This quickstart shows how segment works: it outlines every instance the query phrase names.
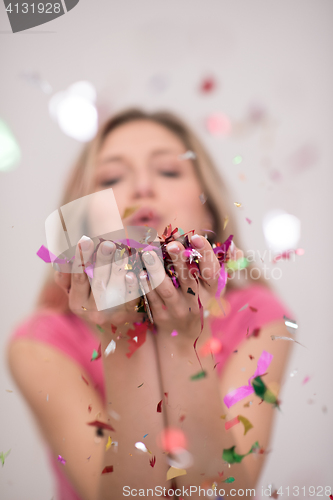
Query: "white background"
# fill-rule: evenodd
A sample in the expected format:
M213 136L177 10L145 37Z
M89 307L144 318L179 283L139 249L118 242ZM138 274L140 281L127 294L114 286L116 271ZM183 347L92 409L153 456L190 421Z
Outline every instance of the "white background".
M15 170L1 174L1 342L1 353L14 326L31 311L47 266L36 256L36 251L45 241L44 220L57 208L64 180L81 147L79 143L63 134L48 113L48 96L21 76L21 72L37 72L51 84L55 93L80 80L88 80L95 85L103 117L132 103L152 110L161 108L173 110L188 120L206 144L230 186L234 201L241 202L244 208L229 207L236 212L244 248L265 252L266 247L262 231L262 218L269 209L281 208L299 217L303 226L299 246L305 249L305 256L281 263L282 279L275 282L276 290L293 312L299 324L297 338L306 348L295 345L282 393L282 412L278 414L268 458L259 485L292 486L332 486L332 416L333 412L332 361L331 227L332 223L332 89L333 5L331 0L241 0L95 1L81 0L73 10L53 22L13 35L2 3L0 7L1 95L1 118L10 126L21 147L22 161ZM0 497L6 500L50 500L54 494L51 475L38 431L26 406L9 376L3 355L0 365L0 451L12 450L0 472ZM212 112L225 112L235 124L241 125L252 105L261 105L268 117L265 123L248 131L221 138L213 137L205 130L204 120ZM198 91L200 80L212 73L219 84L215 93L204 95ZM295 157L303 148L308 151L301 171L295 172ZM168 84L163 91L152 84L152 77L163 79ZM236 167L232 160L237 155L243 155L243 162ZM301 384L306 375L311 379L306 385ZM281 180L273 180L277 170ZM250 226L245 220L246 216L253 221Z

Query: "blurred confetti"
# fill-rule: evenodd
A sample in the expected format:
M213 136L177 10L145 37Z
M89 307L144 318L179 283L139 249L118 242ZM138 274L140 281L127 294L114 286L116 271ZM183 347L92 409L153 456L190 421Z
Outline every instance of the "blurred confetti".
M209 133L214 136L224 136L230 133L231 129L231 123L229 118L225 114L221 113L212 113L206 120L206 127Z
M201 93L206 94L211 93L215 90L217 86L215 78L211 76L209 77L204 78L200 85L200 89Z
M2 466L4 466L6 457L8 456L11 450L10 448L7 452L0 452L0 458Z
M9 171L13 169L17 166L21 159L21 154L19 146L13 134L9 128L4 121L0 119L0 171Z
M66 460L60 455L58 455L57 459L60 463L64 465L66 464Z

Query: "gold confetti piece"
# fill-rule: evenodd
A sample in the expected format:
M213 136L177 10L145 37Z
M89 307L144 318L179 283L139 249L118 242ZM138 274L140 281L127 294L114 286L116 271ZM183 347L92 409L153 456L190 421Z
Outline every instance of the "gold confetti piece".
M84 311L87 311L87 309L83 306L81 306Z
M229 217L227 216L224 217L223 229L224 231L229 221Z
M125 264L124 269L127 270L132 270L132 265L130 264Z
M7 390L6 388L6 392L11 393L13 393L13 390Z
M234 202L234 204L236 207L240 207L243 205L240 203Z
M125 251L125 247L121 249L123 250L120 251L120 257L122 257Z
M107 450L111 447L112 443L112 440L110 436L109 435L108 440L106 446L106 447L105 451L109 451Z
M188 472L184 469L179 469L171 466L168 470L166 479L169 480L182 475L186 475L187 473Z
M219 418L224 419L226 418L226 414L222 414L224 415L220 415L222 416Z
M238 419L244 426L244 436L252 427L253 429L253 426L249 421L248 419L240 415L238 415Z
M134 212L138 210L139 206L131 206L133 207L129 207L125 208L124 213L122 217L124 219L128 217L134 213Z

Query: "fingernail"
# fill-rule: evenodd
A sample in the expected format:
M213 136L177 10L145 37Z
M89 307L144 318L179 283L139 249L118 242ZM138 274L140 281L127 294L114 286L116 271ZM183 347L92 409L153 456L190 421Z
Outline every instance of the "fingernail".
M84 235L80 240L79 243L81 247L81 249L85 251L89 249L91 240L90 239L90 238Z
M204 242L200 236L196 234L192 236L191 241L195 247L199 249L204 247Z
M60 267L57 263L53 263L53 267L55 271L60 272Z
M173 253L178 254L180 251L180 249L176 243L170 243L167 247L167 251Z
M106 256L111 254L113 251L115 247L114 243L113 243L109 241L106 241L102 243L101 248L102 246L101 250L102 254Z
M131 275L127 274L125 275L125 279L129 284L133 284L134 282L134 277Z
M148 252L144 252L142 256L145 263L149 265L153 265L155 261L153 256L152 253Z

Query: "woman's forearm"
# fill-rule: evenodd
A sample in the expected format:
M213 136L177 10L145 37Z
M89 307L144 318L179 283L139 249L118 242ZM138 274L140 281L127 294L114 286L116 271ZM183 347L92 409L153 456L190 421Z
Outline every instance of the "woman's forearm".
M253 486L242 463L229 467L222 458L223 448L229 448L235 444L231 433L224 430L225 420L221 418L225 412L225 408L222 403L222 397L219 385L219 379L215 365L215 361L211 355L205 357L199 356L202 364L202 368L199 363L193 345L194 340L186 343L182 342L181 338L158 334L156 340L164 390L167 394L164 408L167 413L169 426L183 429L188 441L188 451L192 454L194 461L192 466L187 469L187 474L176 479L178 485L183 486L187 485L202 486L205 480L210 480L210 486L215 481L221 480L219 473L224 472L222 479L231 476L235 477L235 485L240 488ZM197 344L197 352L210 337L210 332L206 327L201 335ZM202 369L206 372L206 377L192 380L192 376L199 373ZM226 483L225 488L227 492L228 485Z

